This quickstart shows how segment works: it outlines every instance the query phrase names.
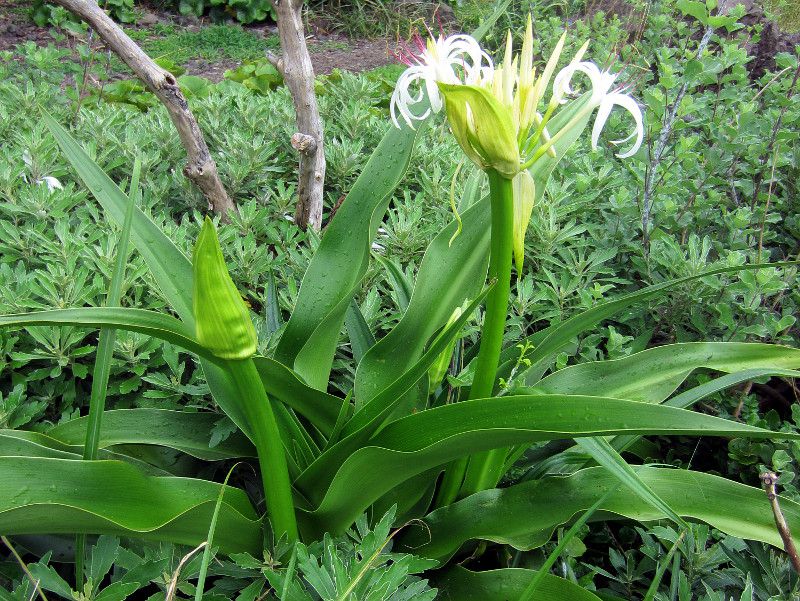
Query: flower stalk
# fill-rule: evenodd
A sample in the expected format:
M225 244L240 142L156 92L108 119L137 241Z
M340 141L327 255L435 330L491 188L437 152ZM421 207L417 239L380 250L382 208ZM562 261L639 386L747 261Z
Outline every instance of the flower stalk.
M287 462L279 429L272 407L252 358L256 351L257 337L247 308L228 272L213 222L206 218L193 252L193 307L196 323L196 336L200 343L225 362L225 368L231 378L242 413L249 428L248 435L256 447L267 509L276 538L286 535L291 543L299 538Z
M493 396L505 328L509 301L513 250L514 215L513 182L495 170L488 170L491 210L491 230L489 278L494 284L486 299L486 306L479 350L469 399L479 399ZM501 467L506 454L504 449L475 455L467 461L456 461L447 469L436 500L437 506L446 506L458 498L495 485L499 475L492 481L498 459Z
M514 233L514 208L512 180L506 178L491 169L487 174L489 179L491 210L491 231L489 279L496 283L487 298L479 352L469 398L478 399L493 396L506 322L509 303ZM460 495L465 496L496 485L506 456L506 449L497 449L470 457Z

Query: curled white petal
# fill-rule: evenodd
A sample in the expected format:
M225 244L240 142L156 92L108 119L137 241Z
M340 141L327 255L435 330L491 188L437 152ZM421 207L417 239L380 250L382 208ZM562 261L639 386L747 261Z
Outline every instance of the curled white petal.
M398 115L413 129L413 121L425 120L431 112L439 112L444 106L438 89L437 82L452 84L473 84L482 80L493 71L493 66L490 58L473 37L465 34L458 34L452 36L429 40L426 48L418 55L412 57L413 64L401 74L391 98L390 105L391 118L395 126L399 127ZM431 106L421 115L415 114L410 107L422 101L427 96Z
M605 96L600 105L592 133L591 141L593 150L596 149L599 136L614 106L620 106L629 112L634 119L635 124L635 128L632 134L620 140L613 141L612 144L620 144L626 142L635 136L636 140L629 150L616 154L620 158L627 158L634 155L641 146L644 136L643 118L641 109L632 97L621 93L613 93Z
M606 97L601 103L598 109L598 111L591 135L591 144L592 150L596 150L599 137L612 110L614 105L613 101L610 100L610 97Z
M644 138L643 116L640 107L633 98L625 94L618 93L609 95L608 98L612 100L613 104L620 106L629 112L633 118L635 123L635 128L632 134L625 138L612 143L619 144L626 142L635 136L636 140L629 150L616 155L620 158L627 158L635 154L641 146Z
M578 62L569 65L561 70L556 76L553 83L553 97L562 104L566 102L566 97L575 93L571 86L572 77L578 72L582 72L589 77L593 91L601 89L601 73L597 65L591 62Z

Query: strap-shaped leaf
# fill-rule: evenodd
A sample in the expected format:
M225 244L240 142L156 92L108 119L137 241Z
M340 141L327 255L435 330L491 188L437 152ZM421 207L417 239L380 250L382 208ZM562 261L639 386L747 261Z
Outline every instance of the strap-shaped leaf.
M0 315L0 327L18 327L42 325L67 325L96 328L110 327L143 333L162 340L169 342L196 354L210 359L217 360L211 352L200 345L189 332L186 326L175 318L165 314L142 309L115 307L86 307L82 308L49 310L23 314Z
M455 566L435 578L433 583L439 590L442 598L452 601L516 601L520 598L535 572L527 569L511 568L478 572L473 572L459 566ZM551 575L546 575L538 585L535 598L539 601L600 601L599 597L576 584L564 579Z
M99 443L100 448L124 444L157 445L175 449L201 459L212 460L255 456L255 449L248 439L240 433L236 432L214 447L209 446L214 426L220 419L220 415L211 413L192 413L177 411L147 408L142 409L112 410L104 412L103 423ZM85 437L87 418L84 417L62 423L50 429L47 435L67 445L79 445Z
M450 245L450 241L458 225L453 221L435 237L428 247L421 263L409 305L400 322L369 351L358 366L355 383L355 397L357 408L363 407L394 380L418 361L432 335L446 323L455 309L463 304L465 300L475 297L485 281L488 262L490 230L487 226L490 218L490 204L487 196L462 214L463 229Z
M461 457L477 452L547 440L622 434L705 435L800 439L800 435L766 430L711 416L665 406L617 399L582 396L542 395L538 396L512 396L461 402L417 413L388 424L363 447L344 460L327 466L337 471L316 510L306 516L306 529L316 533L345 529L365 508L392 488L417 474ZM308 469L297 482L305 482L309 474ZM311 491L312 481L300 489ZM321 479L313 481L319 489Z
M81 461L49 458L12 456L0 458L0 530L5 534L111 534L175 542L195 546L204 541L221 485L209 481L184 478L147 476L131 465L118 461ZM216 543L226 552L246 551L259 554L263 543L260 523L244 492L230 486L226 491L219 517Z
M785 262L783 263L768 263L718 268L694 275L658 283L591 308L560 323L534 335L529 340L535 343L535 348L525 356L531 361L531 367L521 374L520 380L531 386L538 382L543 370L541 364L548 364L562 347L600 322L618 313L630 305L656 297L677 286L710 276L775 267L786 267L797 262ZM500 369L506 369L510 361L516 362L518 355L517 349L510 349L508 355L502 358L507 362Z
M309 386L300 380L297 374L282 364L268 357L254 356L252 359L255 364L267 393L271 397L279 400L305 417L326 436L330 434L335 424L343 402L341 398L332 395Z
M348 421L343 431L342 438L333 444L306 470L300 476L294 484L310 499L319 500L326 487L341 464L354 452L363 446L372 434L376 432L403 400L403 394L427 374L428 369L447 345L451 337L462 328L471 313L477 308L489 289L477 297L460 318L445 330L445 335L436 340L415 365L401 375L378 395L371 402Z
M131 239L138 251L144 258L162 292L172 307L186 324L193 328L193 314L191 301L192 279L191 264L187 258L152 220L139 209L135 208L132 222ZM77 141L47 113L43 111L43 120L83 182L115 222L119 225L123 224L128 198L119 188L85 152Z
M275 356L278 361L294 369L312 386L321 390L326 388L335 350L347 307L368 266L371 243L383 218L393 192L406 172L413 147L425 125L421 124L415 129L390 127L328 227L303 277L295 309L280 339Z
M626 518L646 522L665 518L664 514L618 485L618 480L601 466L582 470L568 477L554 477L526 482L504 489L494 489L481 492L427 515L421 528L409 528L403 534L400 542L403 547L414 548L414 553L438 559L448 557L468 540L481 539L510 545L518 549L536 548L548 541L555 529L587 509L610 489L617 488L603 503L595 517L603 520ZM703 521L728 534L781 547L782 542L775 526L771 509L762 490L706 473L670 468L636 467L637 475L681 516ZM800 530L800 504L782 497L780 503L790 529L795 532Z
M702 368L731 373L753 368L794 369L800 368L800 350L784 346L755 343L725 342L696 342L672 344L656 347L619 359L584 363L562 369L546 377L533 387L524 390L529 394L588 394L658 403L668 398L685 380L692 371Z

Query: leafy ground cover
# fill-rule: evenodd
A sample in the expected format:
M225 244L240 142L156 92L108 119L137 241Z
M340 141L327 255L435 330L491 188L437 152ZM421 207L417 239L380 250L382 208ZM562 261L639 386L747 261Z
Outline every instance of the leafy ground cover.
M642 191L652 166L645 151L622 165L607 147L592 151L584 141L571 152L569 170L557 169L533 214L525 245L525 269L514 283L506 342L510 345L597 304L650 284L750 262L790 260L800 257L798 112L793 75L798 67L797 53L775 53L762 73L752 69L761 27L715 29L707 52L695 55L704 26L669 2L649 13L640 37L635 35L637 21L598 14L573 24L575 41L591 37L599 63L615 52L635 75L637 95L645 105L650 144L655 144L676 93L687 89L666 155L656 170L647 248L642 241ZM179 174L183 153L160 109L96 96L80 86L86 65L70 60L73 51L32 45L15 48L0 68L0 314L103 304L117 249L117 235L64 158L38 112L44 105L116 182L128 182L135 159L141 160L141 206L188 257L201 228L203 201ZM320 240L291 224L295 159L289 141L293 119L289 96L278 82L264 89L227 80L192 95L191 101L240 214L218 230L233 280L254 313L262 353L274 351L284 320L296 306L301 279ZM749 589L759 599L792 599L798 583L782 555L697 524L684 537L666 522L648 528L609 524L585 526L558 556L558 574L610 595L630 599L644 597L660 566L666 570L657 599L744 599ZM775 342L797 347L797 269L772 267L733 275L708 276L679 287L664 298L635 306L564 346L547 370L591 360L622 359L654 345L702 340ZM451 221L450 197L461 198L471 181L457 145L440 122L424 131L372 248L376 259L368 268L354 300L368 329L378 340L398 323L408 302L402 282L418 272L427 243ZM0 427L41 431L85 415L98 334L80 328L42 326L16 331L0 330ZM117 333L108 392L108 407L212 412L214 444L230 440L237 428L213 403L205 377L186 352L138 333ZM388 99L398 70L380 69L358 75L338 72L319 78L320 103L328 138L327 222L389 127ZM763 467L781 472L780 488L796 499L797 442L737 439L656 438L645 455L653 461L716 472L754 486ZM89 598L97 598L112 580L117 591L142 590L162 599L173 577L184 596L193 594L201 555L177 570L184 549L103 538L93 544ZM793 379L757 375L743 385L705 397L701 412L793 433L800 422ZM254 60L269 40L230 26L211 26L187 36L168 27L142 35L152 49L179 64L192 60L184 44L209 47L207 59ZM285 548L265 558L239 553L212 567L213 596L251 598L296 578ZM334 547L348 565L349 583L388 534L386 523L378 522L373 535L363 519L348 536L297 552L297 588L335 572ZM140 255L133 254L126 268L121 305L163 310L167 305ZM538 567L555 545L555 541L530 553L494 545L468 565ZM348 393L354 386L353 356L360 352L347 328L337 344L330 392ZM426 583L405 577L428 567L388 556L369 586L395 582L387 567L395 560L405 566L400 582L412 591L402 598L427 598ZM46 559L31 561L30 569L46 589L70 599L69 571L55 572ZM564 21L548 13L537 13L538 55L547 55ZM34 591L10 556L1 569L12 598L29 598ZM480 320L471 318L457 346L465 351L475 346ZM534 459L524 456L506 483L530 479ZM176 472L191 474L197 465L175 454ZM504 16L515 31L522 27L524 12ZM707 373L689 377L686 389L711 381ZM449 371L449 388L460 387L458 364ZM35 552L42 540L14 541ZM663 556L675 545L675 563L664 564ZM246 488L248 477L234 471L234 482ZM47 177L56 178L64 188L49 190ZM231 463L215 468L220 481ZM625 131L616 116L610 128Z

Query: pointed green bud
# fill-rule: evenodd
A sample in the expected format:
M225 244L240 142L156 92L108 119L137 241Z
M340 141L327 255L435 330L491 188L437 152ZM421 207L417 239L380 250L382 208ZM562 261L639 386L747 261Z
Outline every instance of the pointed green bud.
M513 196L513 248L517 277L521 277L524 258L524 248L525 236L535 202L535 183L529 171L524 169L512 180Z
M215 226L207 216L195 245L193 255L193 307L196 324L196 336L201 345L207 348L215 355L224 359L245 359L255 354L257 346L257 338L254 326L250 318L248 309L230 276L223 257Z
M471 85L453 85L437 82L444 99L448 120L454 135L467 156L482 170L493 169L510 180L519 172L520 159L515 127L513 123L510 109L506 107L486 89Z
M441 352L432 365L428 369L429 382L432 390L441 383L448 369L455 350L455 342L456 338L455 336L450 347ZM448 328L461 317L465 307L469 305L467 300L464 305L455 309L443 329L431 344L436 344Z

